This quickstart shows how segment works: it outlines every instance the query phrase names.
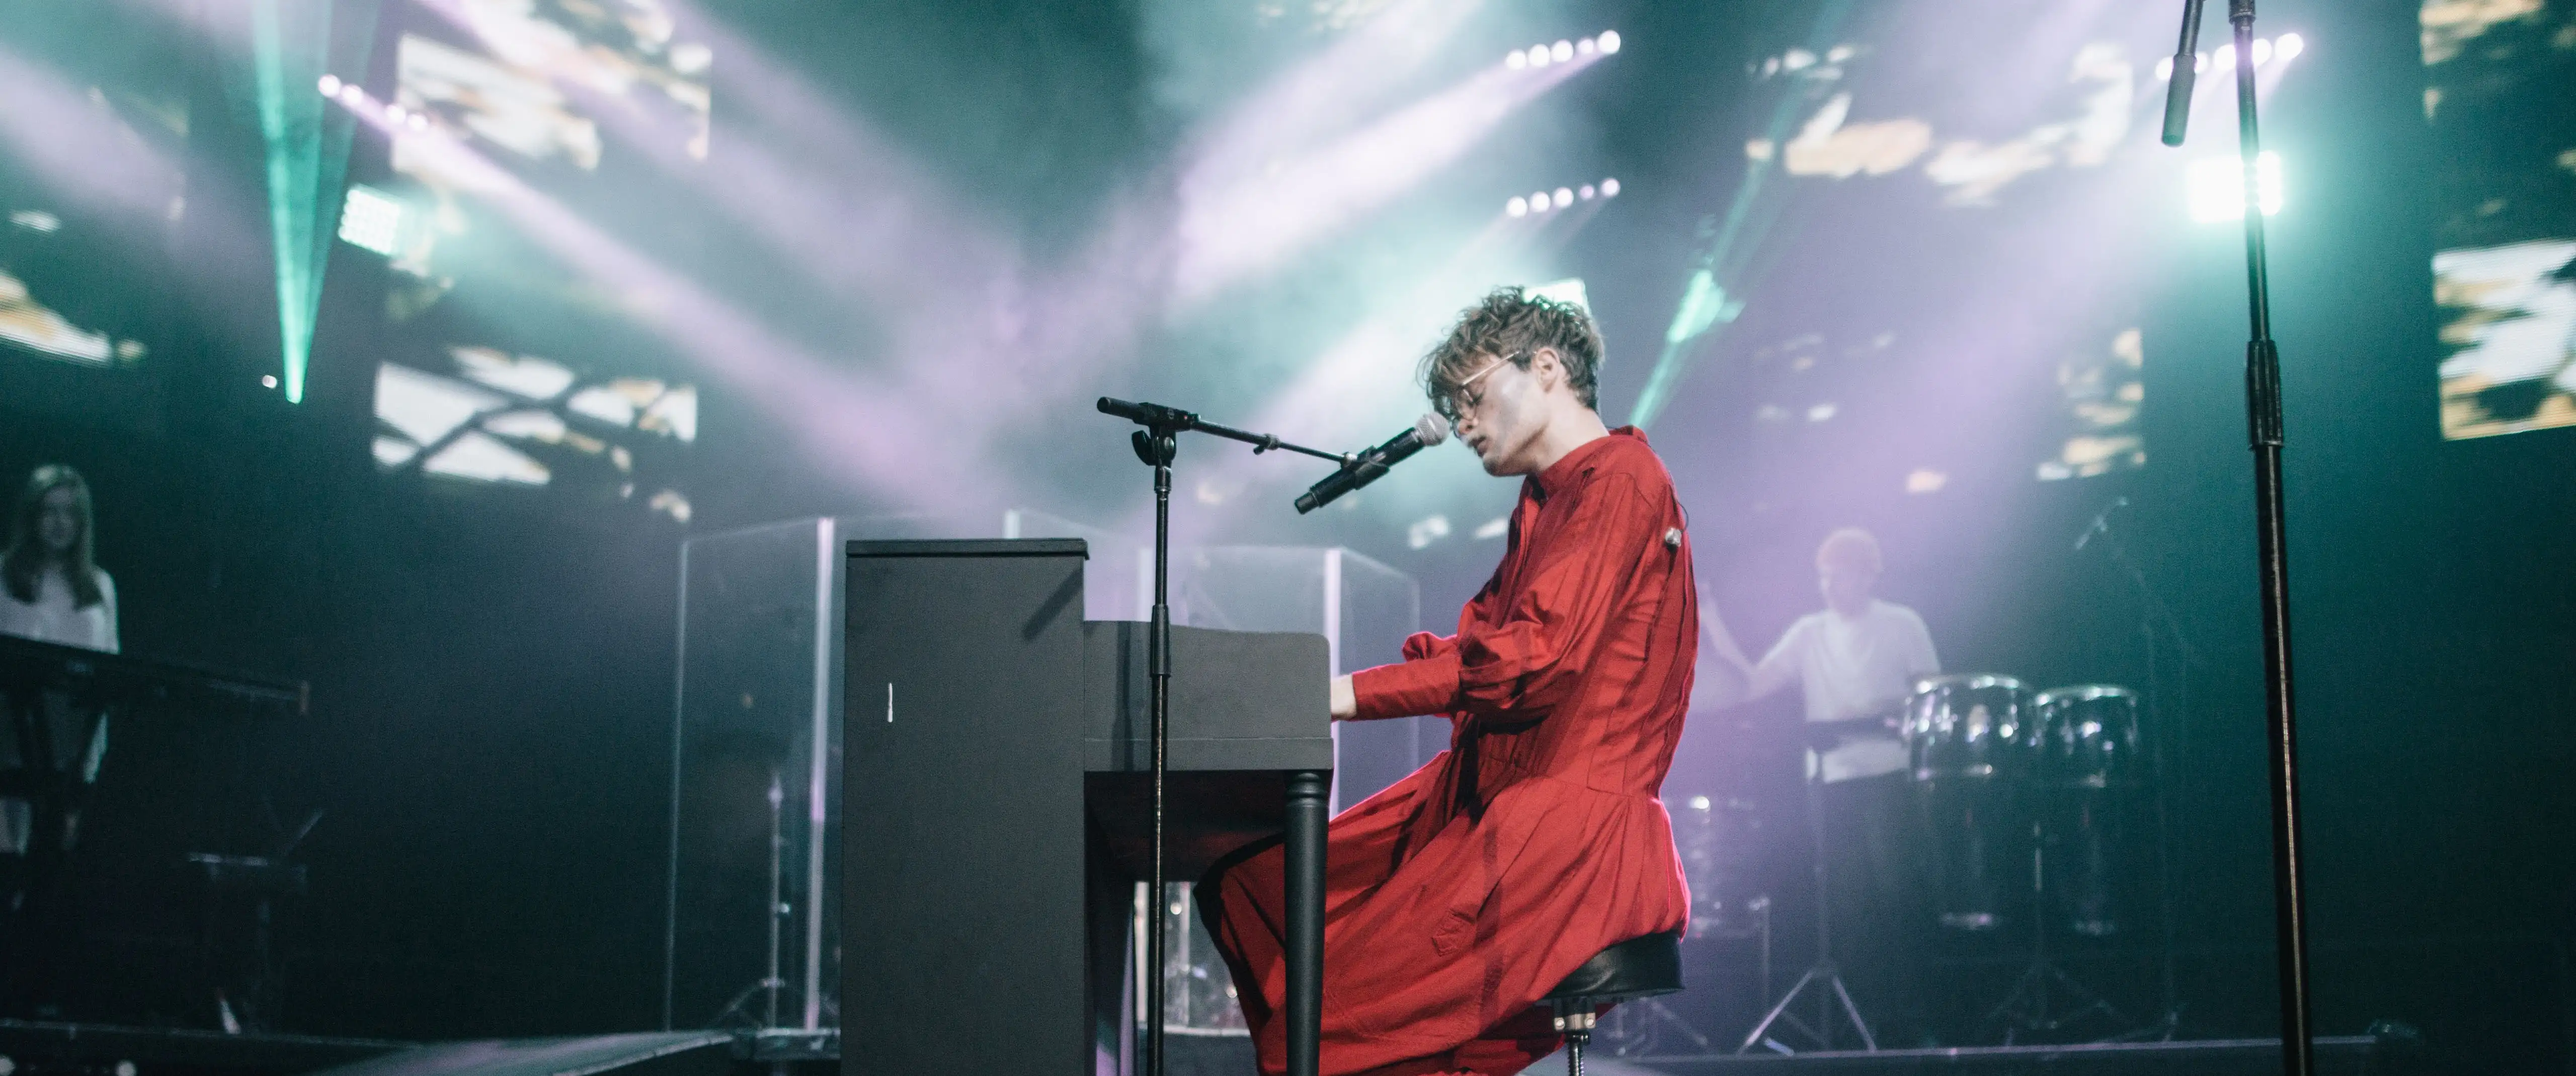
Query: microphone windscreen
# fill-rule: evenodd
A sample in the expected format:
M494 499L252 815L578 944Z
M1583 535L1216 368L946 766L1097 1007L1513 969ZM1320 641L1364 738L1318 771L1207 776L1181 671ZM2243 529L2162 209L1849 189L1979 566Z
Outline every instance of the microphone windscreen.
M1437 413L1424 413L1414 426L1417 438L1425 448L1445 442L1450 432L1449 424Z

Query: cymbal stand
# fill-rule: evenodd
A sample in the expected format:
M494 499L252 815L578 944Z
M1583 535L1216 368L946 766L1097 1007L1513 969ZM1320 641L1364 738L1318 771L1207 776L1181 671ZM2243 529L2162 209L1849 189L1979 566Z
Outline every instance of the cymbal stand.
M1814 1042L1817 1050L1832 1050L1838 1016L1856 1030L1865 1050L1875 1052L1878 1048L1872 1031L1852 999L1832 957L1829 872L1822 816L1822 756L1812 753L1805 787L1808 821L1813 847L1813 874L1816 897L1817 960L1775 1004L1747 1035L1735 1052L1743 1055L1757 1044L1767 1044L1784 1052L1792 1052L1768 1036L1774 1025L1783 1023ZM1814 994L1815 1022L1811 1025L1788 1012L1801 995L1810 992Z
M2138 596L2146 672L2146 737L2155 831L2159 932L2159 981L2162 1010L2155 1020L2129 1033L2124 1039L2169 1041L2177 1030L2183 1006L2178 993L2176 970L2176 917L2172 880L2172 846L2166 749L2169 728L2180 728L2189 715L2189 679L2200 658L2181 623L2127 550L2118 528L2106 523L2100 535L2110 558L2125 574ZM2180 667L2168 680L2159 640L2168 636L2175 652L2173 664ZM2168 681L2173 690L2171 707L2165 705Z
M756 1027L764 1031L778 1027L780 1018L780 994L786 984L782 972L782 928L787 912L782 896L784 838L782 824L784 794L782 775L774 769L766 797L769 813L769 890L766 908L767 930L767 970L764 977L744 987L710 1023L721 1027L729 1018L743 1013L755 995L766 993L764 1016Z
M2046 941L2048 917L2045 904L2045 844L2042 826L2036 820L2032 823L2031 888L2032 958L2010 992L1985 1018L1986 1027L2003 1026L2003 1045L2011 1046L2022 1032L2049 1034L2097 1012L2123 1025L2128 1019L2100 996L2071 977L2048 958ZM2051 1011L2071 1001L2076 1004L2071 1010Z

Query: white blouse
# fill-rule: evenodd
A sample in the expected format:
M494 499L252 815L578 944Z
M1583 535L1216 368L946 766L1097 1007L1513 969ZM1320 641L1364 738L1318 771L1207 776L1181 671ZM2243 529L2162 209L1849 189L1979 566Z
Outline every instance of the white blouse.
M102 600L86 608L76 607L76 597L62 571L49 569L39 574L36 601L22 604L0 584L0 634L112 653L120 652L116 590L110 577L104 570L92 568Z

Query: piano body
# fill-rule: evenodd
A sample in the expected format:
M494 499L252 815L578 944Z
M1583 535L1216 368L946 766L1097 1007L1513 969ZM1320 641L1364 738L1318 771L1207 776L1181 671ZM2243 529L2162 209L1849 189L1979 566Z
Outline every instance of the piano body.
M302 883L301 867L231 852L268 848L276 838L254 811L268 767L265 736L286 734L287 718L309 711L308 685L0 635L0 998L20 998L34 981L59 988L45 998L109 1017L136 1018L167 1011L199 986L199 946L211 928L201 901L172 899L174 884L199 880L222 889Z
M1147 877L1151 840L1148 624L1082 620L1085 544L1075 539L853 543L848 544L842 886L844 1072L1142 1072L1143 1059L1129 1050L1136 984L1128 973L1133 884ZM1332 764L1326 640L1319 635L1175 629L1167 785L1167 878L1191 882L1225 854L1276 836L1288 844L1293 995L1312 999L1320 979L1324 797ZM1311 1058L1312 1002L1292 1009L1292 1026L1307 1029L1292 1057Z

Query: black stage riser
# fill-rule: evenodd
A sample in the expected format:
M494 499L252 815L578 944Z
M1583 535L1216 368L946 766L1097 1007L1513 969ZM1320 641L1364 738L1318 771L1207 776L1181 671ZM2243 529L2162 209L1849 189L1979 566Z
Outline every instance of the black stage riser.
M1602 1058L1599 1065L1587 1056L1587 1068L1602 1076L1614 1073L1661 1076L1909 1076L1934 1073L1952 1076L2276 1076L2283 1067L2279 1041L2267 1039L2135 1043L1810 1053L1797 1055L1759 1054L1624 1059ZM2420 1058L2409 1058L2372 1037L2318 1038L2315 1047L2318 1076L2396 1076L2429 1071Z

